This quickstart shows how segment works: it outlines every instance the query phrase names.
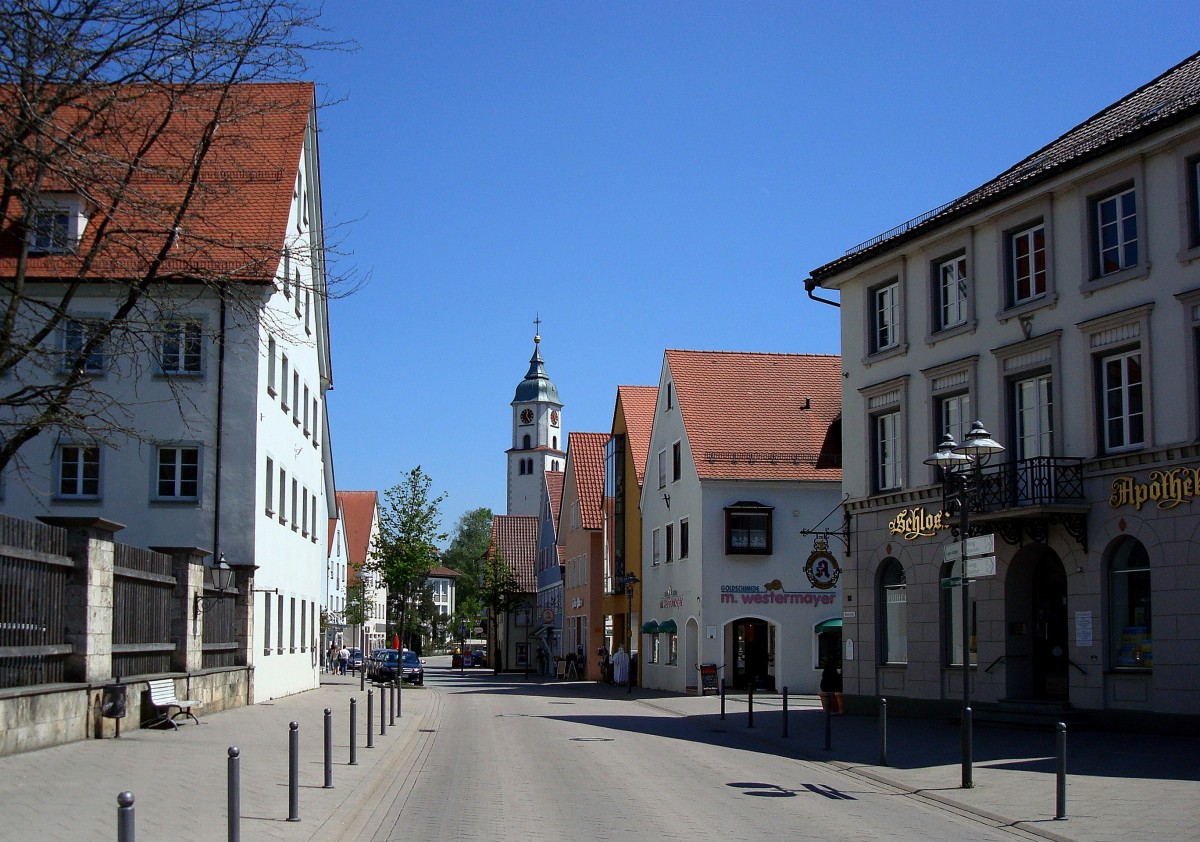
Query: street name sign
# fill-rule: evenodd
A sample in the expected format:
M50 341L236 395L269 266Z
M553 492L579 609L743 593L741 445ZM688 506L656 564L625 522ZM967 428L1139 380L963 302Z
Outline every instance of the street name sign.
M994 576L996 571L996 557L993 555L976 558L968 558L966 561L966 575L971 578L989 576Z
M986 534L969 538L964 542L967 558L994 553L994 534ZM956 562L963 556L963 542L955 542L944 547L944 561L949 562Z

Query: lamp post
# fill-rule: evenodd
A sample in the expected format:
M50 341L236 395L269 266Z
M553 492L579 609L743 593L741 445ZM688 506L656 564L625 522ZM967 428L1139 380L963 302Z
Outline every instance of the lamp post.
M634 672L632 646L633 625L632 606L635 585L640 581L636 575L630 573L618 580L624 587L627 598L627 618L626 622L627 632L627 648L626 653L630 660L629 671L627 678L627 694L631 693L634 679Z
M970 633L969 592L970 581L967 575L967 559L966 544L969 533L969 512L971 504L980 488L981 468L993 454L1003 452L1005 448L993 439L978 419L965 436L962 444L957 444L951 434L947 433L935 453L924 460L924 464L943 468L944 482L948 491L953 487L953 496L948 492L945 499L957 501L959 513L959 537L960 541L963 684L963 706L960 737L962 758L961 788L973 788L972 756L973 752L969 634Z

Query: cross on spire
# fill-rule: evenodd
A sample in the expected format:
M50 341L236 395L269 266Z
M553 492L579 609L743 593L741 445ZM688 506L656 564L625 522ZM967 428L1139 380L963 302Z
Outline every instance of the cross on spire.
M540 312L535 310L535 334L534 338L535 344L540 342Z

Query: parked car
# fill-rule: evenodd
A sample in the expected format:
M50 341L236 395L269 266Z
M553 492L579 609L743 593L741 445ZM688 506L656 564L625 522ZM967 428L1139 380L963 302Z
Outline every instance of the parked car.
M402 680L415 685L423 685L423 661L413 651L405 649L402 655Z
M364 657L361 648L349 648L349 657L347 661L347 668L353 671L363 668Z
M368 680L379 682L391 682L396 678L399 661L399 652L395 649L374 649L367 661L366 676Z

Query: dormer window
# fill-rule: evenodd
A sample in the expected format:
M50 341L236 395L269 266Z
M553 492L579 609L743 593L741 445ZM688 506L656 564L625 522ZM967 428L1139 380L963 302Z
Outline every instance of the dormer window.
M75 252L87 222L81 198L68 194L40 197L31 209L28 242L29 252L36 254L66 254Z

